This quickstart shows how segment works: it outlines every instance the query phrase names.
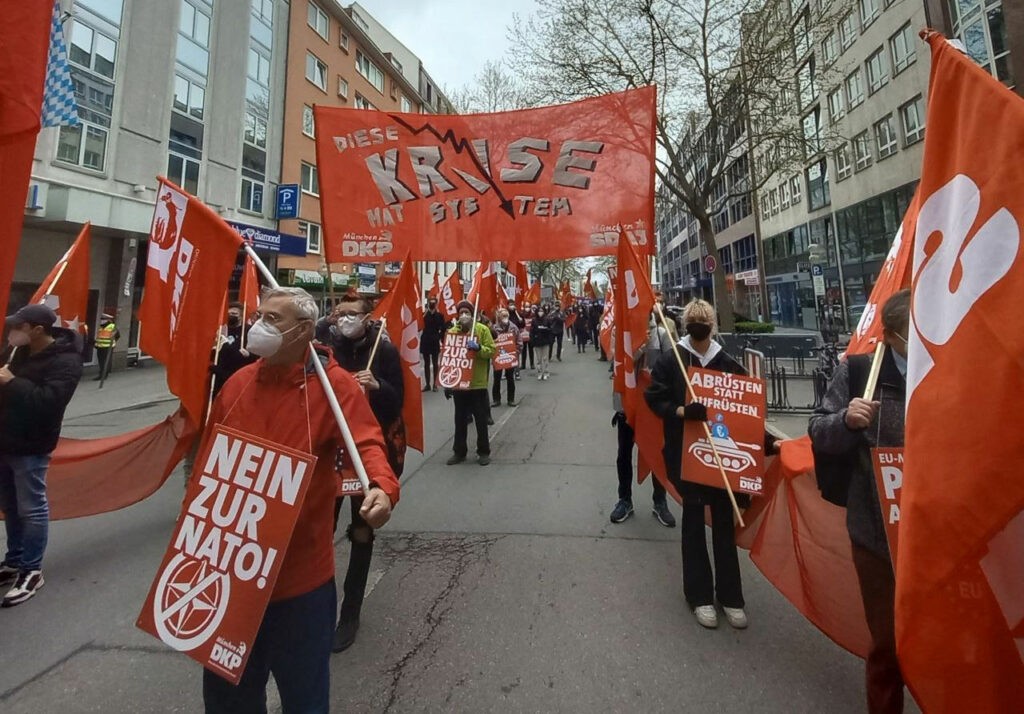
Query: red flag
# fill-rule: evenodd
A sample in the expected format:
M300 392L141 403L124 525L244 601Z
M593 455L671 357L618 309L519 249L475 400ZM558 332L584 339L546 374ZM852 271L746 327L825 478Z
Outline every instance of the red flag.
M1024 386L1024 330L1019 329L1020 307L1024 302L1024 253L1021 234L1024 223L1024 101L934 32L927 36L932 52L927 121L917 224L914 230L912 297L908 356L905 461L896 570L896 640L902 673L923 710L931 712L999 712L1024 710L1024 482L1017 473L1024 458L1020 404Z
M52 269L31 299L30 303L45 303L56 312L61 325L77 332L84 333L87 329L87 317L89 285L90 253L90 234L91 224L87 222L83 227L74 243Z
M440 280L439 273L435 269L433 280L433 286L428 292L428 299L437 299L440 294L441 290Z
M473 279L473 283L466 300L475 304L479 297L479 303L478 308L481 313L489 315L493 317L494 311L499 305L498 285L497 274L499 264L495 262L481 262L478 267Z
M458 270L455 270L445 283L441 290L440 298L438 306L439 311L444 316L446 321L452 321L457 315L456 305L463 299L463 289L460 275Z
M612 350L612 330L614 323L614 292L610 289L605 298L605 305L599 325L599 344L606 354L611 354Z
M592 267L587 273L583 288L584 296L592 300L596 300L597 294L591 281Z
M917 221L919 190L912 199L870 295L859 322L854 331L846 351L847 354L868 354L873 352L877 343L882 337L881 308L894 293L910 286L912 263L910 259L913 246L913 231Z
M569 309L573 304L574 300L569 282L570 281L564 281L560 289L559 296L561 306L563 310Z
M171 392L178 396L186 410L196 423L201 423L206 403L209 355L221 317L211 306L220 304L234 266L241 238L237 232L197 199L161 178L150 236L144 296L139 311L141 327L140 348L166 365L168 386Z
M623 234L619 241L617 282L614 289L616 297L613 314L615 327L614 368L614 389L623 396L623 403L628 422L633 425L638 401L643 402L643 397L637 387L637 378L634 358L637 352L647 342L649 320L655 299L646 268L628 239Z
M424 432L421 384L423 379L422 357L419 348L423 324L423 314L419 298L420 288L413 261L406 259L394 287L380 302L372 314L375 319L386 317L386 327L389 339L399 349L403 370L404 396L402 413L405 424L407 444L423 453L424 449Z
M30 177L36 137L39 132L53 5L40 1L5 4L3 22L0 28L0 198L0 235L3 241L0 247L0 314L5 316L21 237L25 203Z
M514 261L510 263L506 263L507 268L513 275L515 282L513 289L512 296L514 301L519 302L523 300L529 285L529 281L526 263L523 261Z
M447 115L403 114L317 105L314 111L318 130L317 151L327 262L353 262L367 259L394 260L410 252L413 260L479 261L501 256L537 260L613 253L621 225L645 254L653 254L654 182L656 89L649 86L561 105L498 113Z
M537 280L529 287L523 297L523 302L531 304L531 305L540 303L541 297L541 284L539 280Z
M244 263L242 276L239 293L239 301L243 306L243 321L247 319L255 313L259 306L260 285L258 279L256 266L250 255L246 254Z

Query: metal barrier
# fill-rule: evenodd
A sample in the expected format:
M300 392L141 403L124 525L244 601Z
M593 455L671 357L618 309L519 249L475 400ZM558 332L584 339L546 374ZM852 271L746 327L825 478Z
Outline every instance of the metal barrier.
M765 356L762 352L748 348L745 348L743 352L743 365L749 376L756 378L764 378L764 366Z

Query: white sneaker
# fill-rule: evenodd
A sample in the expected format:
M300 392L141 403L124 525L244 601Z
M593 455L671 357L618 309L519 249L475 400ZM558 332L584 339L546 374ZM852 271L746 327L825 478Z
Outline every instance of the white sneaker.
M748 625L748 620L743 608L735 608L723 607L723 610L729 625L736 629L745 629Z
M695 616L699 624L706 628L712 629L717 628L718 622L717 613L713 605L697 606L694 610Z
M538 381L542 381L543 379L543 375L542 373L538 373L537 378Z

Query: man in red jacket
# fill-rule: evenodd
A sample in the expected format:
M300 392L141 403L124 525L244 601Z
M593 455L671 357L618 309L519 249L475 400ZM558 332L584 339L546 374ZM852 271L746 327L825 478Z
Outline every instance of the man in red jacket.
M281 288L269 291L260 306L259 319L249 330L247 349L263 359L240 370L227 381L213 405L204 436L206 440L219 423L316 456L317 464L241 682L235 686L208 670L204 670L203 691L206 712L265 711L265 690L269 675L273 673L285 711L322 712L329 711L329 664L336 611L333 535L336 459L341 449L343 462L351 462L334 417L309 357L309 346L319 314L316 303L306 291L296 288ZM344 414L371 483L359 513L374 530L386 524L399 495L399 483L388 463L381 431L360 385L327 354L319 355Z

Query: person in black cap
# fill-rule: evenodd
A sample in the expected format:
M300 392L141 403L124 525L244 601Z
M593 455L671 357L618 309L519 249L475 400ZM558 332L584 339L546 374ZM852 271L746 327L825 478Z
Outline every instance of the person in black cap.
M10 348L5 354L0 372L0 509L4 513L8 550L0 566L0 589L10 586L0 605L10 607L30 599L44 584L41 565L48 538L49 509L46 494L46 474L51 454L58 441L65 409L73 395L82 373L82 361L76 334L62 327L55 327L57 316L48 306L36 304L24 307L6 318Z

